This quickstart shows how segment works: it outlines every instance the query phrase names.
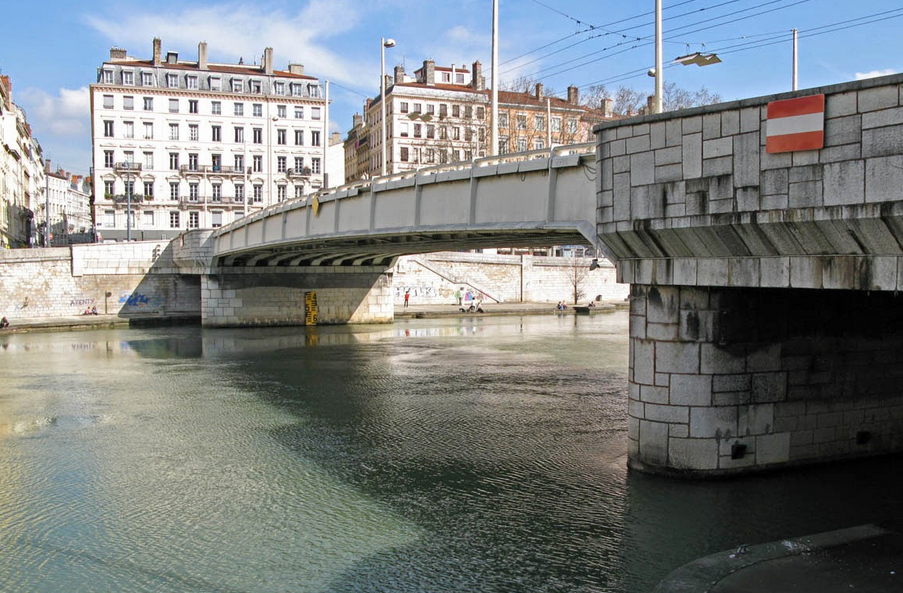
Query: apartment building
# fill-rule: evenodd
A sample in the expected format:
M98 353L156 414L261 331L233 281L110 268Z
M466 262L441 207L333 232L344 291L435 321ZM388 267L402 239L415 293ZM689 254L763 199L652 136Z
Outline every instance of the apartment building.
M72 174L59 168L53 172L49 158L45 163L46 185L47 194L44 203L37 206L39 213L38 217L42 226L47 217L43 212L49 207L49 221L54 245L68 245L67 237L71 234L92 232L93 224L90 207L90 182L83 176Z
M107 240L170 238L189 228L215 228L279 201L302 195L322 186L326 142L325 101L320 80L304 74L303 64L289 64L287 70L275 70L272 48L266 48L259 64L229 64L208 62L207 42L199 42L196 60L181 60L177 52L162 52L161 40L153 39L152 59L132 58L124 49L111 48L110 58L97 69L97 82L90 86L96 230Z
M0 76L0 248L39 246L41 242L36 226L35 215L36 207L41 201L46 183L41 146L33 136L24 111L12 101L12 84L9 76Z

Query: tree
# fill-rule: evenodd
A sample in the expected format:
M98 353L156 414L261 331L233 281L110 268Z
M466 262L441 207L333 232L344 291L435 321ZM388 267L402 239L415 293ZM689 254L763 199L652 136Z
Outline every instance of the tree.
M703 87L695 92L680 88L674 82L668 82L663 84L663 109L666 111L672 111L716 103L721 102L721 96L708 90L707 88Z
M567 264L564 273L566 275L569 286L573 288L573 304L577 305L580 298L584 297L584 292L582 286L589 272L589 263L583 258L575 256L567 259L571 260Z

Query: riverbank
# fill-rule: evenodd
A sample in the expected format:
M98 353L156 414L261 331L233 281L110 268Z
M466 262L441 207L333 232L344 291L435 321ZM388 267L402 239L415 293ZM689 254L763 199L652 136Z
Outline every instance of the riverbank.
M196 315L137 315L125 317L121 316L100 314L71 316L30 318L20 321L10 318L10 328L0 329L0 334L41 331L66 331L88 329L142 327L162 326L200 323L200 317ZM395 320L482 315L488 316L509 315L539 315L546 314L571 315L580 313L569 305L567 309L559 311L553 303L494 303L483 305L484 313L463 313L454 305L411 305L407 308L397 307L395 313ZM612 312L627 308L629 303L625 302L600 303L588 310L592 314ZM582 306L581 311L586 312L586 308Z

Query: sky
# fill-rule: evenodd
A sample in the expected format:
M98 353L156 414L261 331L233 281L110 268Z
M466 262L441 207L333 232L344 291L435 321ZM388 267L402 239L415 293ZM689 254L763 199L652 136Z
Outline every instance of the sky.
M41 1L7 0L2 12L5 25L0 40L0 73L12 77L13 100L23 108L47 159L73 173L89 173L91 148L88 89L113 45L140 59L151 58L153 37L161 37L163 52L177 51L182 59L196 60L198 42L207 41L210 63L260 63L265 47L273 47L276 67L284 70L289 62L305 64L305 73L330 81L330 127L345 134L367 97L379 93L381 37L395 39L397 46L386 50L386 72L403 62L409 75L430 58L438 65L466 65L480 59L488 83L491 75L492 0L237 0L229 2L157 0L151 3L128 0L47 0ZM884 0L663 0L663 80L691 91L707 89L727 101L792 90L792 28L798 32L798 80L800 89L850 81L871 76L903 72L903 2ZM612 93L623 85L652 95L655 81L645 73L654 65L654 0L607 2L596 0L499 0L499 75L503 87L521 78L540 82L561 97L572 84L585 94L591 86L602 84ZM717 53L723 63L703 67L679 65L673 59L694 52Z

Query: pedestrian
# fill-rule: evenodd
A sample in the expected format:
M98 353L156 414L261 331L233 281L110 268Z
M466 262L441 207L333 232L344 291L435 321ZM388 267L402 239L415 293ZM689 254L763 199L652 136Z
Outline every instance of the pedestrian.
M460 307L462 303L462 294L463 286L462 288L456 291L455 294L456 301L458 306Z
M403 305L406 309L409 305L409 300L410 294L409 289L406 289L404 296L404 305Z

